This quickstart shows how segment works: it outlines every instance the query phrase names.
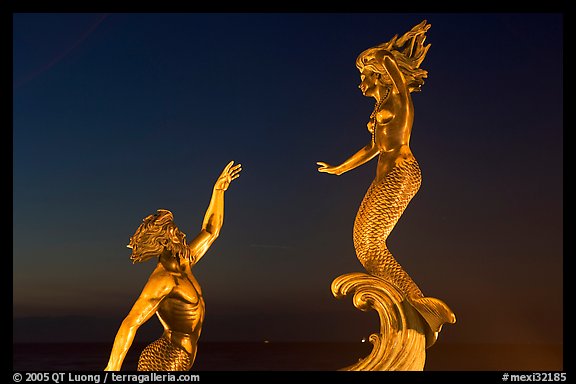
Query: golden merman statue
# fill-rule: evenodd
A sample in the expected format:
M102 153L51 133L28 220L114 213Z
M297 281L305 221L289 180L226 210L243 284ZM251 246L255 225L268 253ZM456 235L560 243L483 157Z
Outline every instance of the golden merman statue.
M178 371L189 370L194 362L205 313L205 307L200 287L192 272L192 268L203 256L219 235L223 223L224 207L224 194L233 180L239 177L242 166L231 161L226 166L214 185L210 202L204 218L200 233L188 244L185 235L174 224L172 212L160 208L156 214L147 216L130 239L128 247L132 249L131 260L135 263L157 258L158 263L129 313L123 321L116 335L106 371L119 371L133 340L139 327L156 314L164 329L162 336L144 349L140 356L137 370L142 371Z
M423 21L401 37L394 36L390 41L365 50L357 58L356 63L361 79L359 87L364 96L375 98L375 106L367 126L371 138L368 144L339 165L332 166L324 162L318 162L318 171L331 174L340 175L366 163L378 155L376 176L366 193L355 218L353 233L353 242L358 259L369 274L391 283L400 290L408 301L425 320L429 328L426 343L428 347L433 344L443 324L455 322L455 315L445 303L438 299L424 296L419 288L392 255L386 244L386 240L410 201L421 186L421 171L409 145L414 117L414 108L410 92L420 91L428 72L419 68L430 46L423 43L430 25Z

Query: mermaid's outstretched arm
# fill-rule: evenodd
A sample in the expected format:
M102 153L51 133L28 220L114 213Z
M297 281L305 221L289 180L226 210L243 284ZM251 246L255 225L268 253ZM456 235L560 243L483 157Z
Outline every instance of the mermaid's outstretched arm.
M317 165L319 165L318 171L326 173L340 175L346 172L366 163L378 155L380 151L372 140L371 142L339 165L335 166L331 166L324 162L317 162Z
M126 355L133 341L139 327L151 318L155 313L163 298L169 294L173 287L171 279L165 279L157 273L153 273L149 279L129 313L123 321L116 335L109 360L108 364L104 371L119 371Z

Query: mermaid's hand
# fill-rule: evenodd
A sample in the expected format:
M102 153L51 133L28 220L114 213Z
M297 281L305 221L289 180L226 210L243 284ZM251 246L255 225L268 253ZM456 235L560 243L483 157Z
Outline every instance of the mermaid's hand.
M315 164L319 165L318 171L320 172L338 175L340 175L343 173L338 166L332 166L324 162L318 162Z

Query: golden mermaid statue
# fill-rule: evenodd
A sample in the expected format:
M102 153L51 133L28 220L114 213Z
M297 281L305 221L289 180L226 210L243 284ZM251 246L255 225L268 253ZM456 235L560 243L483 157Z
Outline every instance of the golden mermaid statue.
M190 370L194 362L205 313L205 307L200 287L192 272L192 268L204 255L219 235L223 223L224 205L224 194L233 180L239 177L242 166L231 161L226 166L216 181L200 232L191 242L187 243L185 234L178 229L174 223L172 212L160 208L155 214L147 216L130 239L128 247L132 249L131 260L135 263L157 258L157 265L132 308L121 324L114 341L106 371L119 371L139 327L156 314L164 329L162 336L144 349L139 358L137 369L141 371L181 371Z
M364 96L375 98L375 106L367 126L371 138L368 144L339 165L332 166L324 162L318 162L318 172L340 175L365 163L378 156L376 175L361 203L354 222L353 241L357 257L368 273L391 283L401 291L406 299L424 319L428 327L427 346L433 345L443 323L455 323L455 315L445 303L438 299L424 296L419 288L393 256L386 244L386 240L410 201L417 192L421 184L421 171L409 145L414 117L414 109L410 93L420 91L428 72L419 67L431 45L424 45L425 34L431 26L424 20L401 37L395 36L389 41L366 50L357 57L356 63L361 79L359 87Z

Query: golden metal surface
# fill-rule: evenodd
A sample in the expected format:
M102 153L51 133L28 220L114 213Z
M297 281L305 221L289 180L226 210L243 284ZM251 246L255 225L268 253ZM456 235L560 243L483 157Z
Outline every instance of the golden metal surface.
M239 177L242 166L231 161L226 166L216 181L200 232L191 242L187 243L185 234L178 229L174 223L172 212L160 208L156 214L147 216L130 239L128 247L132 249L131 260L135 263L157 258L157 265L129 313L123 321L116 335L106 371L120 371L125 357L133 341L138 328L156 314L164 329L162 337L146 347L140 356L137 370L169 371L189 370L194 362L205 313L205 307L200 287L192 272L192 267L201 259L218 236L222 227L224 214L224 194L233 180Z
M368 144L340 164L334 166L324 162L317 162L319 172L340 175L378 157L376 176L365 195L354 221L353 241L357 257L369 274L342 275L335 280L332 287L335 296L340 297L355 290L370 297L362 307L370 306L378 311L381 319L381 335L371 335L374 351L363 363L350 366L349 370L380 370L384 369L421 370L424 365L424 348L434 344L443 324L456 322L454 313L444 302L436 298L424 296L420 289L396 260L386 245L386 240L421 184L421 171L409 145L414 117L414 108L410 92L420 91L428 72L419 68L431 45L423 45L430 25L425 20L400 37L395 36L389 41L366 50L359 55L356 61L361 80L359 87L364 96L375 98L375 106L367 126L371 138ZM343 281L348 282L346 290L339 289ZM397 355L406 358L405 362L395 360ZM400 346L405 349L402 353L395 350ZM398 332L407 334L398 337ZM403 304L405 299L410 306ZM425 336L425 345L421 341Z
M379 315L380 323L380 334L370 334L369 341L374 345L371 353L365 358L350 366L340 369L351 371L380 370L423 370L425 361L426 328L422 318L413 307L404 300L404 295L396 286L381 278L363 273L350 273L337 277L332 284L332 292L338 299L354 292L353 299L354 306L364 311L375 309Z

